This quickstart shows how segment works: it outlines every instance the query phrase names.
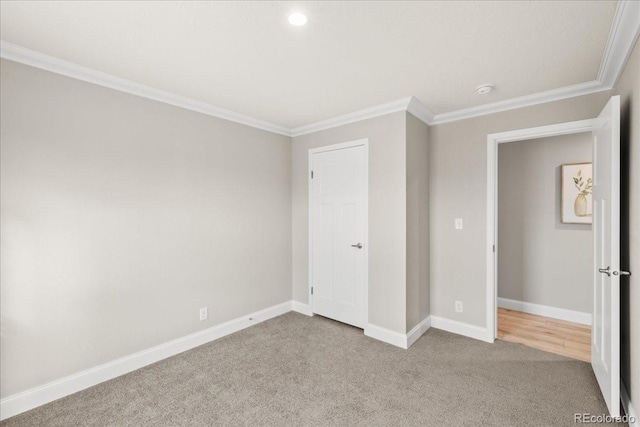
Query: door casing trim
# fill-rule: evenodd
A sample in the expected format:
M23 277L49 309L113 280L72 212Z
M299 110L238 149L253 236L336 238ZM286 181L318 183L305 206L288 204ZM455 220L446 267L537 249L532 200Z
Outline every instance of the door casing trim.
M521 129L487 135L487 205L486 266L486 336L485 341L493 343L497 335L497 257L498 253L497 226L497 214L498 194L497 187L498 181L497 177L498 169L497 162L498 144L503 143L527 140L586 132L592 132L596 119L587 119L578 121L566 122L544 126ZM495 253L493 249L495 244Z

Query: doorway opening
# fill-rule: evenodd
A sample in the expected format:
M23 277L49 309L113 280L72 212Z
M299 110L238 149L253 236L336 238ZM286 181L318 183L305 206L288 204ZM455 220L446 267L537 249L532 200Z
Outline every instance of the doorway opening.
M592 119L487 135L487 248L486 252L487 270L486 284L487 296L487 339L492 342L498 335L498 255L500 251L498 233L498 146L503 143L591 132L593 144L592 212L593 242L593 279L592 293L593 297L591 329L591 365L611 416L617 417L620 413L620 276L631 274L620 269L620 96L612 96L598 116ZM585 187L578 177L578 190L583 191ZM571 180L578 175L570 176Z
M498 144L497 215L497 302L497 338L588 362L591 356L591 314L593 302L593 262L592 207L591 201L593 140L590 132L582 132Z
M487 331L489 340L493 341L498 335L498 258L497 254L499 250L498 229L498 148L501 144L527 141L551 137L556 137L593 132L595 119L578 121L512 131L488 135L487 168L487 243L488 247L486 252L487 270L486 284L487 288Z

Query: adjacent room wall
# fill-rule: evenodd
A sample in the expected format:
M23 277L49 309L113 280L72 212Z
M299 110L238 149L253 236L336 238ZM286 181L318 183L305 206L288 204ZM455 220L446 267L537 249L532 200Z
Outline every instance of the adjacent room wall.
M577 134L498 144L498 297L586 313L592 313L593 265L593 238L591 224L562 224L561 219L561 164L591 162L593 144L590 132Z
M428 168L428 126L410 113L406 113L406 163L407 167L406 176L407 208L406 216L407 230L406 252L407 256L406 312L406 331L408 332L430 315L429 287L429 191Z
M304 304L309 302L308 238L309 230L308 207L308 149L366 138L369 142L369 256L368 323L400 333L406 333L406 237L407 205L406 182L406 113L402 111L293 138L292 159L293 280L293 299Z
M1 64L1 206L2 287L1 304L1 393L2 398L265 308L291 300L291 139L3 60ZM199 308L208 306L210 319L199 322Z
M605 92L452 122L429 127L430 237L430 255L431 315L458 321L480 327L486 327L486 293L487 153L487 134L597 117L612 93ZM463 218L464 230L454 230L454 218ZM456 313L454 307L455 300L463 300L464 313Z
M632 272L632 276L620 278L621 296L621 365L622 381L629 393L636 415L640 409L640 239L640 43L636 42L634 50L613 92L621 96L621 224L621 268Z

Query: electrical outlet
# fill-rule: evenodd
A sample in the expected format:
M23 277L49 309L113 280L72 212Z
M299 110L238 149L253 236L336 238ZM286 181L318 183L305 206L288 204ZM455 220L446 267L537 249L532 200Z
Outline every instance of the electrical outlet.
M462 313L463 311L463 302L461 301L455 301L455 311L459 313Z
M203 321L207 319L208 317L208 308L206 307L202 308L201 308L199 312L200 317L200 321Z
M455 229L459 230L463 229L463 219L461 218L455 218L454 225L455 225Z

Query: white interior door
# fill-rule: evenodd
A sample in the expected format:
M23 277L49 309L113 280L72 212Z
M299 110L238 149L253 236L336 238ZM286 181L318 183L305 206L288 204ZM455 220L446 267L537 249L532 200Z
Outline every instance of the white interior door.
M367 244L366 240L367 200L367 146L363 144L335 149L327 148L310 151L310 162L312 171L310 209L311 266L312 308L313 312L363 329L365 325L365 289Z
M594 305L592 331L592 366L611 416L619 416L620 400L620 314L619 310L620 242L620 105L619 96L613 96L595 121L593 133L594 146L593 161L593 209L594 261L597 270L594 275Z

